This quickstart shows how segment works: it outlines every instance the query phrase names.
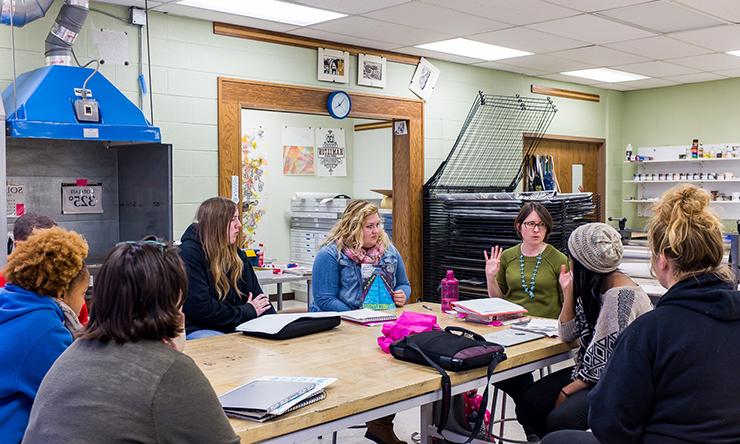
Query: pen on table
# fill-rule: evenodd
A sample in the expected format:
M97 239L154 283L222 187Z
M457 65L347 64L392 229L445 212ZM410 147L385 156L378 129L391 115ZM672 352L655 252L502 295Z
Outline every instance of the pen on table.
M434 311L433 308L430 307L424 304L422 304L422 308L423 308L430 311Z

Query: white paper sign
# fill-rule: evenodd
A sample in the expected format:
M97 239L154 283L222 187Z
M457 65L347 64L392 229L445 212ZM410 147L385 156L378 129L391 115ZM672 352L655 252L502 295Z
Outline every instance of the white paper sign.
M102 184L91 184L83 186L79 186L75 184L62 184L62 214L103 214L102 191Z
M21 217L25 212L25 189L24 185L16 184L7 184L7 190L6 194L7 198L7 217Z
M315 133L316 147L316 170L317 176L325 176L342 177L347 175L346 170L347 161L344 129L340 128L317 128Z

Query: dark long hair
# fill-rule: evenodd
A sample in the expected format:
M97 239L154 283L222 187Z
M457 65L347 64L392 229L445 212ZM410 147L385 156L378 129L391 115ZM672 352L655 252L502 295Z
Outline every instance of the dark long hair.
M592 329L595 328L601 307L601 291L603 284L606 275L594 272L585 267L577 260L571 256L573 275L573 287L574 295L580 300L584 310L587 322Z
M176 337L182 330L180 323L181 317L180 309L187 291L187 278L185 269L176 247L171 244L148 240L135 242L121 242L109 252L95 280L90 321L81 337L106 342L113 340L119 343L132 342L140 340L159 340Z

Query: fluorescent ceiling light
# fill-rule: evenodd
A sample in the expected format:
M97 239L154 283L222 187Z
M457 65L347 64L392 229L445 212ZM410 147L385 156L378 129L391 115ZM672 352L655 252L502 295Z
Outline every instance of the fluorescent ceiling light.
M735 56L740 57L740 50L734 50L732 51L728 51L725 53L731 55Z
M415 47L425 49L473 58L490 61L531 55L532 53L475 41L463 38L457 38L448 40L419 45Z
M606 68L599 68L597 69L589 69L566 72L561 72L561 74L595 80L603 82L612 83L648 79L649 77Z
M306 26L346 16L345 14L274 0L182 0L177 2L182 5L231 14L256 18L301 26Z

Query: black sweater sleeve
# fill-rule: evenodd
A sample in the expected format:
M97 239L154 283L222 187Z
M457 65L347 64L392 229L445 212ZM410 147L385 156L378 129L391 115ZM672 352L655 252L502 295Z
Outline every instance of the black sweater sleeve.
M248 320L256 317L256 313L252 305L247 303L239 304L230 303L229 296L220 300L214 288L209 285L210 280L210 271L203 252L199 245L193 242L183 242L180 249L181 256L185 264L188 277L188 293L183 308L188 326L197 326L192 330L203 329L211 329L226 332L233 332L236 326ZM250 266L250 275L243 278L252 283L251 287L262 291ZM189 333L192 328L188 328Z
M588 422L595 436L604 444L624 444L641 442L645 419L652 408L654 389L651 365L652 347L649 342L654 335L642 328L645 324L644 319L638 319L625 330L618 339L606 369L602 374L598 383L588 396L590 405Z
M245 296L249 296L250 291L254 297L263 293L256 275L246 255L243 251L239 250L239 255L244 265L243 268L242 278L240 282L240 289ZM276 312L271 303L271 307L262 314L275 314ZM256 317L256 312L252 311L252 317L249 319Z

